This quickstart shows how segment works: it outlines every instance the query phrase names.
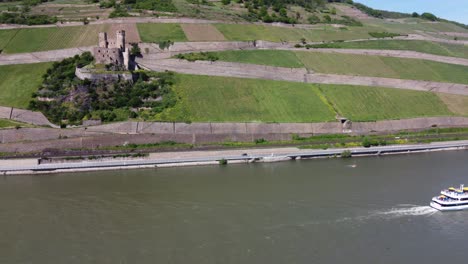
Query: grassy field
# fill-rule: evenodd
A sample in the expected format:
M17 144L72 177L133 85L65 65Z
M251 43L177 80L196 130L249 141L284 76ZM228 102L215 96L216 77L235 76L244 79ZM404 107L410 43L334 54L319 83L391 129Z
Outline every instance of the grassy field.
M185 34L185 35L189 41L224 41L225 39L223 35L217 30L217 28L210 24L181 24L181 26Z
M28 106L32 93L36 91L42 80L42 75L46 72L46 68L50 67L51 63L40 63L36 64L12 65L4 66L0 66L0 106L8 106L20 108L25 108Z
M217 77L183 75L178 75L178 83L174 88L180 99L175 107L166 111L156 118L160 120L171 120L201 122L206 121L218 121L222 122L235 121L241 122L245 121L280 122L307 122L330 121L334 120L335 113L321 99L318 93L318 89L312 85L305 84L273 81Z
M20 30L16 29L12 29L14 30L0 30L0 49L4 51L5 53L5 48L8 44L13 38L17 33Z
M391 22L386 20L378 19L367 20L366 25L375 27L381 29L381 31L386 31L405 34L411 33L415 33L415 31L420 31L443 32L468 32L468 30L462 28L458 26L451 23L442 22L434 23L425 20L419 19L409 18L411 19L406 19L399 22Z
M302 38L304 38L308 41L320 41L343 40L366 38L370 37L367 30L365 28L357 27L349 27L348 30L342 30L331 27L327 25L313 29L288 28L271 26L259 25L231 24L216 24L216 26L221 33L223 33L226 39L236 41L242 41L263 40L275 42L288 41L298 41Z
M184 33L184 32L179 24L154 24L147 23L143 24L137 24L138 32L139 30L140 37L143 42L157 42L165 40L178 41L188 41Z
M304 66L302 62L298 58L294 52L289 51L257 50L244 50L240 51L234 51L212 52L210 53L217 56L221 61L238 62L255 64L275 66L281 67L298 68L303 68Z
M86 26L63 27L59 28L30 28L24 29L2 30L0 34L10 34L10 39L8 43L4 48L4 53L19 53L41 51L68 48L97 45L98 39L98 33L101 32L106 31L109 25L88 25ZM16 34L12 33L18 31Z
M167 110L155 118L156 120L205 122L209 121L226 122L251 122L255 121L268 122L322 122L334 120L337 113L354 121L369 121L391 119L399 119L419 117L464 115L459 111L467 111L466 101L454 102L454 98L449 98L452 105L459 108L448 107L447 101L440 98L435 93L385 88L338 85L318 85L276 81L185 75L177 75L178 81L174 88L180 99L175 107Z
M362 87L356 86L320 85L320 89L339 114L348 118L354 121L370 121L388 119L398 119L419 117L432 116L451 116L453 114L436 94L428 92L411 91L385 88Z
M432 54L436 55L458 57L464 58L468 58L468 47L461 45L456 45L441 43L436 43L427 41L405 40L377 40L373 41L349 42L337 43L329 44L330 48L337 48L360 49L375 49L398 50L408 50Z

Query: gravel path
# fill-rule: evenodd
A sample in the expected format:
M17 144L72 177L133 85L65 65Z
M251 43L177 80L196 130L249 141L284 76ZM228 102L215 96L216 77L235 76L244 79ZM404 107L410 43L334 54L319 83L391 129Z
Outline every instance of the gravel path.
M44 62L59 61L87 51L92 51L93 47L82 47L78 48L74 48L56 50L37 52L28 53L10 54L0 54L0 65L25 64Z
M468 85L436 82L374 77L351 76L347 75L323 74L316 74L304 69L296 69L248 64L223 62L210 62L204 61L190 62L182 60L173 59L151 60L140 59L136 61L145 68L156 71L171 71L188 74L248 78L252 78L289 81L310 83L333 84L341 84L385 87L403 89L437 92L462 95L468 95Z

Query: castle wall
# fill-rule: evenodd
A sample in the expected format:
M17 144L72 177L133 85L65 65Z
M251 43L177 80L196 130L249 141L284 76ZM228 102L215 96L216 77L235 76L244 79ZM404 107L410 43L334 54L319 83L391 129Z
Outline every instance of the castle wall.
M93 50L93 55L95 59L97 64L113 64L122 65L123 63L123 58L119 49L115 48L109 48L95 47Z

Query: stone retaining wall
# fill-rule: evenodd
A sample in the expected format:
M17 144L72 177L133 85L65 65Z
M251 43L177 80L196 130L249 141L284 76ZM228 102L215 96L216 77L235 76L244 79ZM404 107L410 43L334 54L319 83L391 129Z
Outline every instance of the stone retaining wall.
M36 112L27 110L14 108L10 107L4 107L0 106L0 118L5 119L9 119L14 120L20 122L31 124L39 126L44 126L57 127L57 126L50 123L48 119L40 112Z
M79 79L84 80L86 79L91 80L118 80L122 79L127 81L131 81L133 80L132 75L131 73L95 73L87 69L83 68L76 68L75 73L75 74Z
M1 146L11 146L2 149L9 150L33 148L36 152L35 146L46 148L65 148L71 144L75 148L88 147L96 145L107 146L114 146L126 143L152 143L167 140L189 143L200 143L234 141L253 141L259 138L264 138L268 140L290 140L293 134L304 136L324 134L352 134L356 135L374 133L394 132L404 130L418 131L435 127L468 127L468 118L458 117L442 117L438 118L417 118L413 119L370 122L357 122L345 127L339 122L319 123L200 123L134 122L124 122L95 126L66 129L38 128L5 129L0 131ZM58 142L68 142L65 146Z

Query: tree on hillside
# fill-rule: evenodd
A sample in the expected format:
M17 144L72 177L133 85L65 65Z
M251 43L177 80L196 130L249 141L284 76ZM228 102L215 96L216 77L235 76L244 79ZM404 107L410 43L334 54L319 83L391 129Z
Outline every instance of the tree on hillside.
M437 21L438 19L436 15L435 17L435 15L431 13L426 12L422 14L421 13L421 18L432 21Z

